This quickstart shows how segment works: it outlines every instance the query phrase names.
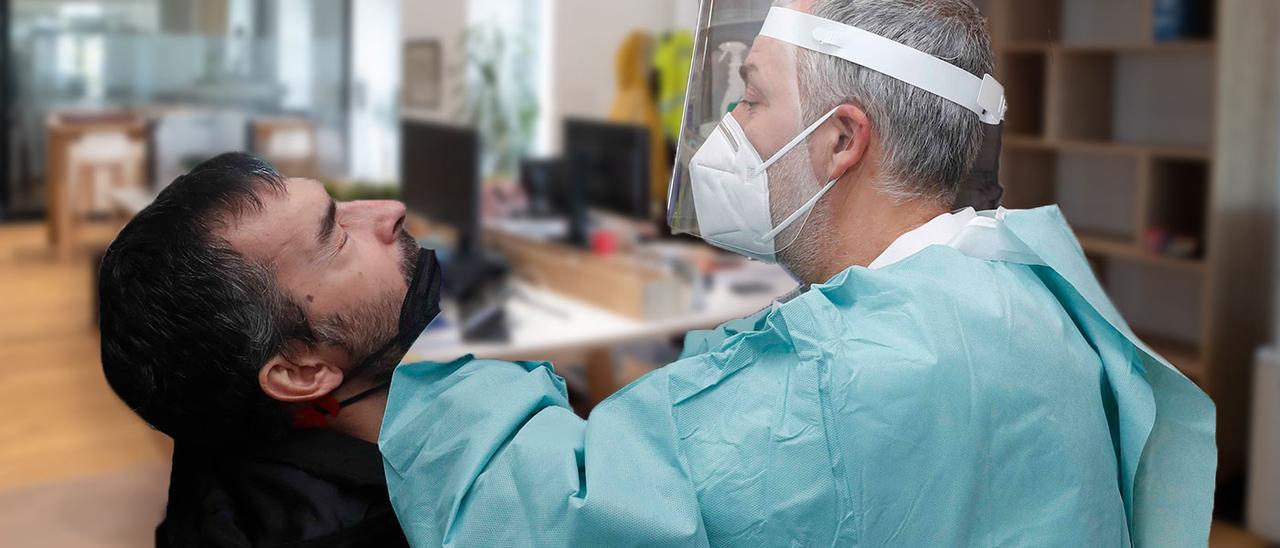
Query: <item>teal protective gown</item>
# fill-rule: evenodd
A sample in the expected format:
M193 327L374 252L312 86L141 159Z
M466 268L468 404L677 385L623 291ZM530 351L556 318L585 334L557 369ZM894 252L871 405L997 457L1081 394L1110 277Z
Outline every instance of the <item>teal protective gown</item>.
M1216 463L1213 406L1203 393L1135 337L1096 282L1073 235L1055 207L983 214L988 225L968 229L950 246L932 246L880 271L855 267L753 317L689 336L682 359L637 381L601 404L586 422L570 412L563 382L546 363L512 363L464 358L452 363L415 363L396 370L380 439L392 502L411 542L418 546L1151 546L1204 546L1208 537Z

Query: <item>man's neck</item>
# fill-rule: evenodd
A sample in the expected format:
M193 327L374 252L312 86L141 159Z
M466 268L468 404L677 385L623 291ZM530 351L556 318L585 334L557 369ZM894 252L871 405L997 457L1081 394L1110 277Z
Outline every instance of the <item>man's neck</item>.
M372 395L341 409L337 417L330 421L329 428L352 437L371 443L377 443L383 417L386 408L388 395L386 390Z
M903 201L895 199L876 190L869 184L858 185L847 196L832 221L834 234L847 236L835 239L820 269L818 284L853 266L868 266L902 235L921 226L940 215L947 212L946 208L931 200L915 199Z

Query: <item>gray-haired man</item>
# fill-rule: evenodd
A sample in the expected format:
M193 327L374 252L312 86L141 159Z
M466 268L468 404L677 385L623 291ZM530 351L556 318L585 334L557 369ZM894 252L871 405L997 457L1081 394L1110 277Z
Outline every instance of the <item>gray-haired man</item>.
M950 211L983 146L984 128L1001 123L1005 110L984 20L968 0L803 0L770 9L766 1L705 1L669 215L672 228L761 261L778 261L809 288L794 299L713 331L689 335L684 358L624 388L583 421L568 411L562 383L545 365L472 360L403 366L397 371L380 437L394 507L412 542L423 545L707 546L1203 545L1207 540L1216 462L1213 406L1195 386L1136 338L1104 295L1056 207L1030 211ZM715 61L720 44L753 42L737 76Z

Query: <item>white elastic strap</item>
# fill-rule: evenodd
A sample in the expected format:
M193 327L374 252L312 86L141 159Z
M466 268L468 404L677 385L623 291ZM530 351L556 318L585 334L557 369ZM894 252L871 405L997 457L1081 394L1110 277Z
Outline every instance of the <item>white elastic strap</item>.
M840 58L883 74L941 97L972 111L986 124L997 125L1002 122L1007 109L1003 86L994 78L989 75L980 78L948 62L913 48L864 30L809 14L785 8L772 7L759 34L806 49Z
M826 193L837 183L839 179L833 179L828 183L812 198L794 212L772 230L758 238L757 241L762 242L767 242L772 240L778 234L798 220L802 215L807 214Z
M789 152L797 146L812 133L835 114L838 107L833 109L819 119L808 127L761 165L754 173L757 174L765 170L781 159L785 154Z

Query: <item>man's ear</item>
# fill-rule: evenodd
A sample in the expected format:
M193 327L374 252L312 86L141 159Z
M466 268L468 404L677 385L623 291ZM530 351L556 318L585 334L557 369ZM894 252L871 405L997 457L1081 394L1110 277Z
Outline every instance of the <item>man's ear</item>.
M345 354L328 348L310 349L298 344L287 356L283 353L278 353L269 359L259 371L259 384L264 393L275 400L292 403L311 401L329 394L343 383L344 375L343 370L340 366Z
M873 136L872 126L866 112L857 105L845 104L837 108L831 119L837 133L832 142L832 161L827 181L837 179L854 170L863 162L870 147Z

